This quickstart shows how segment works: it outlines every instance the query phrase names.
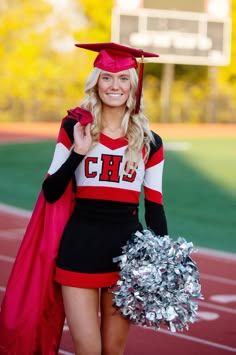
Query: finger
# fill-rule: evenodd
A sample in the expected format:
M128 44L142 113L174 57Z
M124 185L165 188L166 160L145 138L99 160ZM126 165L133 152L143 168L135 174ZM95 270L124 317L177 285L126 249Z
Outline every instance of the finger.
M75 124L74 129L74 133L79 135L80 136L84 136L84 127L78 122L79 123Z
M90 136L91 134L90 129L91 131L91 123L88 123L85 127L85 134L86 136Z
M74 126L74 129L80 129L84 127L79 123L81 122L77 122Z

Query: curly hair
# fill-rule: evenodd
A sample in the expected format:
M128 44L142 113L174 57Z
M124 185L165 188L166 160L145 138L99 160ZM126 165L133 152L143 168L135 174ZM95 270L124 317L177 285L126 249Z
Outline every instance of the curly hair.
M135 98L138 81L137 73L135 68L129 69L131 85L131 91L126 103L125 112L122 121L122 127L128 141L128 145L125 154L128 165L128 169L132 169L137 165L143 154L144 160L146 160L150 151L150 142L154 141L152 133L149 127L148 119L143 112L143 101L141 98L141 104L139 114L134 114L136 98ZM101 121L102 103L99 97L97 88L98 78L102 71L100 68L94 68L88 77L85 86L85 92L86 96L80 106L90 111L94 117L94 121L91 128L91 132L94 144L98 142L102 126Z

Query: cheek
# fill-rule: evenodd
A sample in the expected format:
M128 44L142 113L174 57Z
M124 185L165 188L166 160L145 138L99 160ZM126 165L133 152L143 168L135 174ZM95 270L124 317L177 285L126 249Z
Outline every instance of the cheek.
M126 96L129 96L131 91L131 87L132 86L128 85L124 88L124 92Z
M98 86L98 92L97 90L98 96L102 102L106 102L107 98L105 93L106 91L106 87L105 89L104 85L100 85L102 86Z
M103 85L101 84L99 85L98 86L98 94L100 98L103 94L104 96L104 92L106 91L106 88L104 84Z
M105 90L106 90L107 86L107 83L106 83L101 80L99 80L98 83L98 91L101 92Z
M128 82L124 82L122 86L124 91L126 92L130 92L131 90L131 84L128 80Z
M101 96L102 92L101 88L102 87L98 86L98 90L97 90L99 98Z

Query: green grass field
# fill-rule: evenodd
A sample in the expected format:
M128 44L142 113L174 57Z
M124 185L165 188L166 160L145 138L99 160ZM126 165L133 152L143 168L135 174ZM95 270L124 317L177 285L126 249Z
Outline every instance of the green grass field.
M180 235L200 246L233 252L236 252L236 173L236 140L232 138L226 139L200 139L184 140L190 145L188 150L166 150L166 158L163 183L165 205L169 228L169 234L174 237ZM46 142L15 144L0 145L1 174L0 179L0 202L32 210L43 179L51 160L54 148L54 142L48 141ZM143 222L143 209L141 208L141 219Z

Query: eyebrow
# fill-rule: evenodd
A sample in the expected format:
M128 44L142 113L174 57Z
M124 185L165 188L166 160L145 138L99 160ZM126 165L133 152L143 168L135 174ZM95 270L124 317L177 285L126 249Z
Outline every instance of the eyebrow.
M112 74L108 72L102 72L101 75L110 76L112 76ZM124 73L119 75L120 76L130 77L131 76L127 73Z
M101 75L111 76L111 74L106 72L102 72Z

